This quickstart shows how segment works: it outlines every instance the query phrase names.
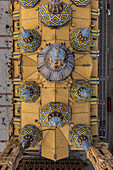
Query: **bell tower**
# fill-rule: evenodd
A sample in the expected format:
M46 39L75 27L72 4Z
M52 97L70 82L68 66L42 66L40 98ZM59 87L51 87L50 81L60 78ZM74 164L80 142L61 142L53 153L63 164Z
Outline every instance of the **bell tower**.
M96 170L112 170L113 168L113 156L106 147L104 143L98 139L95 139L93 145L90 146L89 151L86 151L87 155L87 157L92 163L95 169Z
M19 162L21 159L23 154L23 150L24 150L21 144L18 139L17 139L13 137L13 138L10 139L10 142L9 140L3 152L1 153L0 158L0 169L3 170L7 169L8 170L16 170L17 166L18 166Z

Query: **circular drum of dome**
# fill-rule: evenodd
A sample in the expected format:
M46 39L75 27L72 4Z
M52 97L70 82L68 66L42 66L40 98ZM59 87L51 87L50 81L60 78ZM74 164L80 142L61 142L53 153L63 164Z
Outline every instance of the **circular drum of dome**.
M38 70L42 76L46 79L50 81L61 81L65 79L70 75L74 68L74 57L73 52L72 52L63 44L49 44L42 50L38 56L37 61L37 66Z
M41 140L42 140L42 132L34 125L30 125L28 124L26 125L20 130L19 135L19 139L20 143L22 143L23 148L35 147L36 144Z

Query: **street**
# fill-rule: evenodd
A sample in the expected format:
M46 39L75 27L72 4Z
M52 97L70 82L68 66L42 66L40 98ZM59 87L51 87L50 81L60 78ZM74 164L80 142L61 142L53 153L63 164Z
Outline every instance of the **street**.
M113 56L112 58L113 50L113 1L111 0L101 0L100 3L100 19L99 23L100 29L100 37L99 46L100 50L99 67L99 76L100 80L99 89L99 100L100 98L99 113L100 122L99 129L99 135L100 139L107 143L109 143L109 148L112 148L113 146L113 137L112 139L113 131L113 108L112 104L113 94L112 95L113 80L112 76L113 72ZM111 112L109 112L107 110L107 98L110 97L111 99L111 107L112 105ZM110 7L110 16L108 12L108 11L108 7Z

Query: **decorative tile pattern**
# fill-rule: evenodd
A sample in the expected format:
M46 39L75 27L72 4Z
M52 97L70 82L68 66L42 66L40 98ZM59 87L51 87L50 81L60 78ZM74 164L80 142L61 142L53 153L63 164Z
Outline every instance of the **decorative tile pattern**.
M25 43L25 41L23 39L22 34L19 36L18 41L21 48L26 52L34 52L36 49L37 51L37 49L41 44L41 37L39 33L33 29L34 30L30 30L28 31L32 34L30 35L33 35L33 41L30 43Z
M91 95L93 91L93 90L89 83L85 81L75 81L72 85L70 89L70 96L74 101L79 102L85 102L90 100ZM81 95L82 96L78 95L80 88L81 90Z
M34 7L35 6L37 2L39 2L39 0L37 1L38 0L20 0L21 4L25 7Z
M50 127L51 126L49 121L48 118L49 114L53 112L57 112L63 115L63 119L61 123L61 126L59 127L62 127L69 123L71 120L71 110L64 105L60 103L51 103L49 104L48 104L42 108L40 110L40 122L47 126L48 127Z
M65 3L63 1L63 11L61 13L57 14L53 14L48 11L48 3L45 3L47 4L41 6L39 10L39 19L43 22L49 26L61 26L68 22L71 18L72 14L71 15L72 8Z
M79 35L82 31L82 29L76 29L70 36L70 44L75 50L80 51L87 51L91 44L92 38L91 33L90 35L87 39L86 41L80 41L79 39Z
M33 138L33 140L31 144L30 143L30 147L35 147L36 144L41 140L42 140L42 132L34 125L26 125L20 130L19 135L19 140L22 144L24 141L24 137L27 135L31 135Z
M88 142L91 143L92 139L92 132L84 125L75 125L70 131L70 142L77 148L82 148L78 141L78 138L81 136L86 136L88 138Z
M26 81L28 82L24 82L21 86L18 91L19 93L20 98L25 102L35 102L38 98L40 94L40 89L38 85L35 81Z
M81 6L85 6L89 4L91 0L71 0L76 4L74 5Z

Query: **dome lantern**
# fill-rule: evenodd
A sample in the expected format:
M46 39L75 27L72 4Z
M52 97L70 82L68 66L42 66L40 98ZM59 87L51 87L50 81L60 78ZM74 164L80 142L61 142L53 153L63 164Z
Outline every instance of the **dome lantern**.
M55 14L61 13L63 10L63 4L62 0L50 0L48 4L48 9L50 13Z

